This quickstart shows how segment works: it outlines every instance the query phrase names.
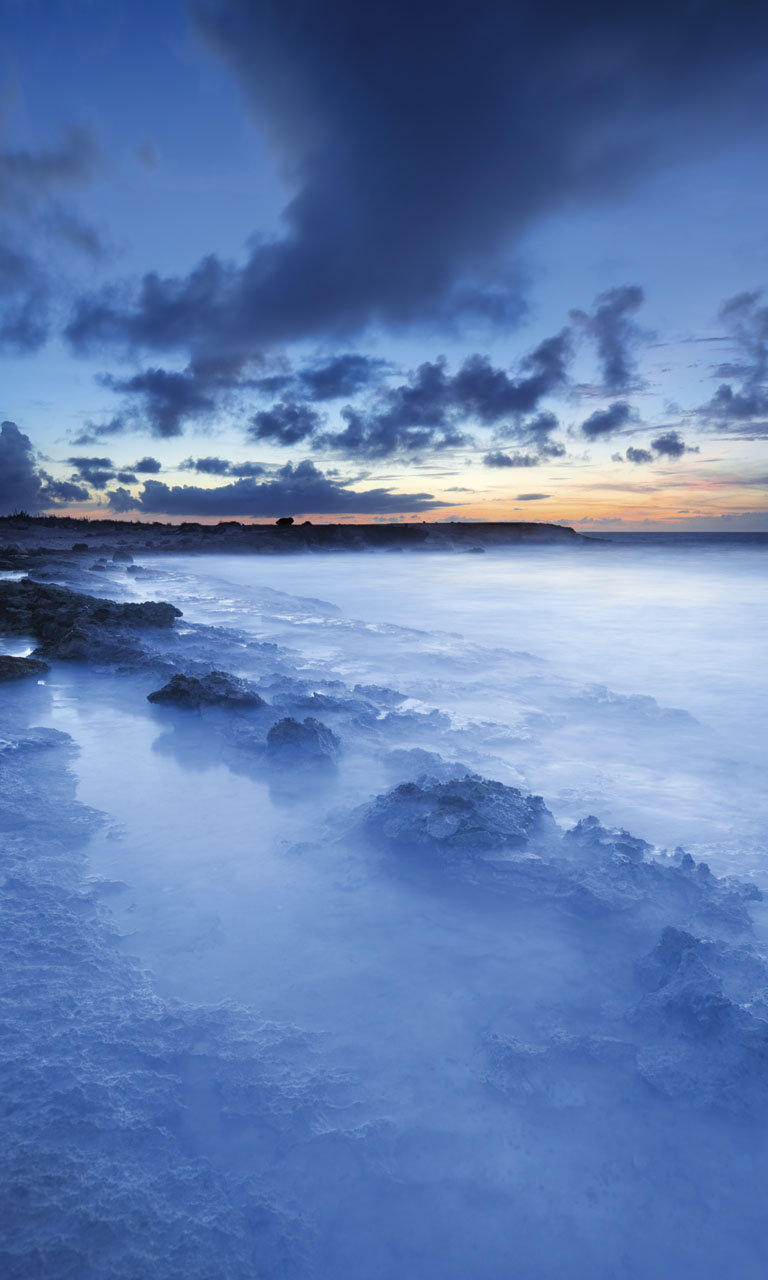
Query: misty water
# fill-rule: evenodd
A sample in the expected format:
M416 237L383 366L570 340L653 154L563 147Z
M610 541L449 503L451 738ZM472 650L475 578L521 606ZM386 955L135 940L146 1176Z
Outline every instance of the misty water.
M87 590L118 599L166 599L182 608L173 658L221 668L255 682L269 705L249 718L149 705L158 671L56 662L44 682L3 691L12 731L38 725L71 735L78 801L104 815L89 832L78 874L98 903L99 940L89 934L87 1018L106 999L131 1048L94 1067L88 1032L59 1051L60 1027L47 1051L86 1096L127 1090L126 1119L108 1125L132 1136L130 1176L97 1135L88 1137L86 1165L61 1155L72 1135L49 1124L44 1142L62 1183L46 1194L66 1226L66 1252L57 1252L39 1209L9 1274L27 1277L254 1276L432 1280L573 1277L762 1276L764 1269L765 1108L746 1113L732 1104L728 1034L683 1067L662 1054L639 1069L625 1061L637 970L664 925L689 926L651 899L640 924L624 909L603 915L532 893L497 892L482 870L455 873L383 852L365 807L403 781L475 775L540 795L563 830L588 815L647 840L664 866L684 850L713 870L768 889L766 547L725 541L686 545L601 544L454 555L195 556L141 559L139 575L111 565ZM339 764L323 771L270 772L242 746L283 714L314 715L340 737ZM750 901L750 963L762 964L765 906ZM125 1083L139 1059L153 1116ZM762 1018L765 989L740 1000ZM744 941L728 921L716 946ZM67 1195L87 1206L68 1219ZM102 1020L92 1036L112 1043ZM132 1206L144 1177L147 1200Z

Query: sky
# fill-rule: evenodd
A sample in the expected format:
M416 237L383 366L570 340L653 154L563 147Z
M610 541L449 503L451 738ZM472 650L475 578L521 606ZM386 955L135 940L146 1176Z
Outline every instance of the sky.
M755 3L568 3L365 0L0 0L0 514L20 510L136 519L555 520L582 529L768 530L768 6Z

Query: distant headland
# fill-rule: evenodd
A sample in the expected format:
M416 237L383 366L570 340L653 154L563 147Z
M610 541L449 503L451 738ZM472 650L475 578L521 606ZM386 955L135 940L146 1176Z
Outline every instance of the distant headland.
M301 522L284 516L273 522L261 524L224 521L212 525L194 522L172 523L79 518L68 516L29 516L24 513L0 517L0 549L28 550L33 547L88 552L112 549L116 546L146 554L209 553L218 551L275 554L334 551L430 551L477 552L521 544L571 544L590 541L568 526L542 522L435 522L346 524Z

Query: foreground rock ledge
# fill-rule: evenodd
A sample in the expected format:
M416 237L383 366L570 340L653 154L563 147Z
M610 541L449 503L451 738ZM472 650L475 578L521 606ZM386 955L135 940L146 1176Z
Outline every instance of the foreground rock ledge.
M155 628L169 628L181 614L181 610L166 602L120 603L74 592L65 588L24 579L17 582L0 582L0 630L10 634L33 636L39 643L35 653L50 657L86 659L102 651L113 634Z

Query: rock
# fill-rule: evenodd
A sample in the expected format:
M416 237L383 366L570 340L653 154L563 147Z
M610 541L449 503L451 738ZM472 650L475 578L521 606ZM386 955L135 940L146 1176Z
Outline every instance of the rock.
M367 809L364 826L377 840L400 850L415 849L450 860L478 857L524 850L529 844L558 838L559 834L551 814L540 797L476 775L468 775L460 780L439 781L430 777L403 784L376 798Z
M38 677L50 671L48 664L38 659L18 656L0 655L0 682L34 676Z
M84 542L77 542L72 545L72 551L79 553L88 552L89 548L88 544Z
M37 582L28 578L14 582L0 582L0 629L13 634L31 635L39 642L36 654L79 659L97 656L106 660L116 660L137 647L131 633L149 628L169 628L182 613L174 606L164 602L120 603L74 592L66 588Z
M266 742L267 758L274 763L309 764L328 763L336 760L340 747L339 739L329 728L313 717L307 717L302 723L291 717L287 717L275 723L269 731Z
M133 563L133 555L128 551L124 549L118 549L113 552L112 561L116 563Z
M242 680L221 671L215 670L200 678L180 674L174 675L168 683L160 689L148 695L148 700L153 703L174 705L180 707L194 709L204 706L223 706L241 708L257 708L265 705L265 701Z
M602 859L616 857L638 863L643 861L652 851L652 846L640 838L634 837L624 829L605 829L594 815L589 815L577 823L575 827L564 835L564 844L569 855Z

